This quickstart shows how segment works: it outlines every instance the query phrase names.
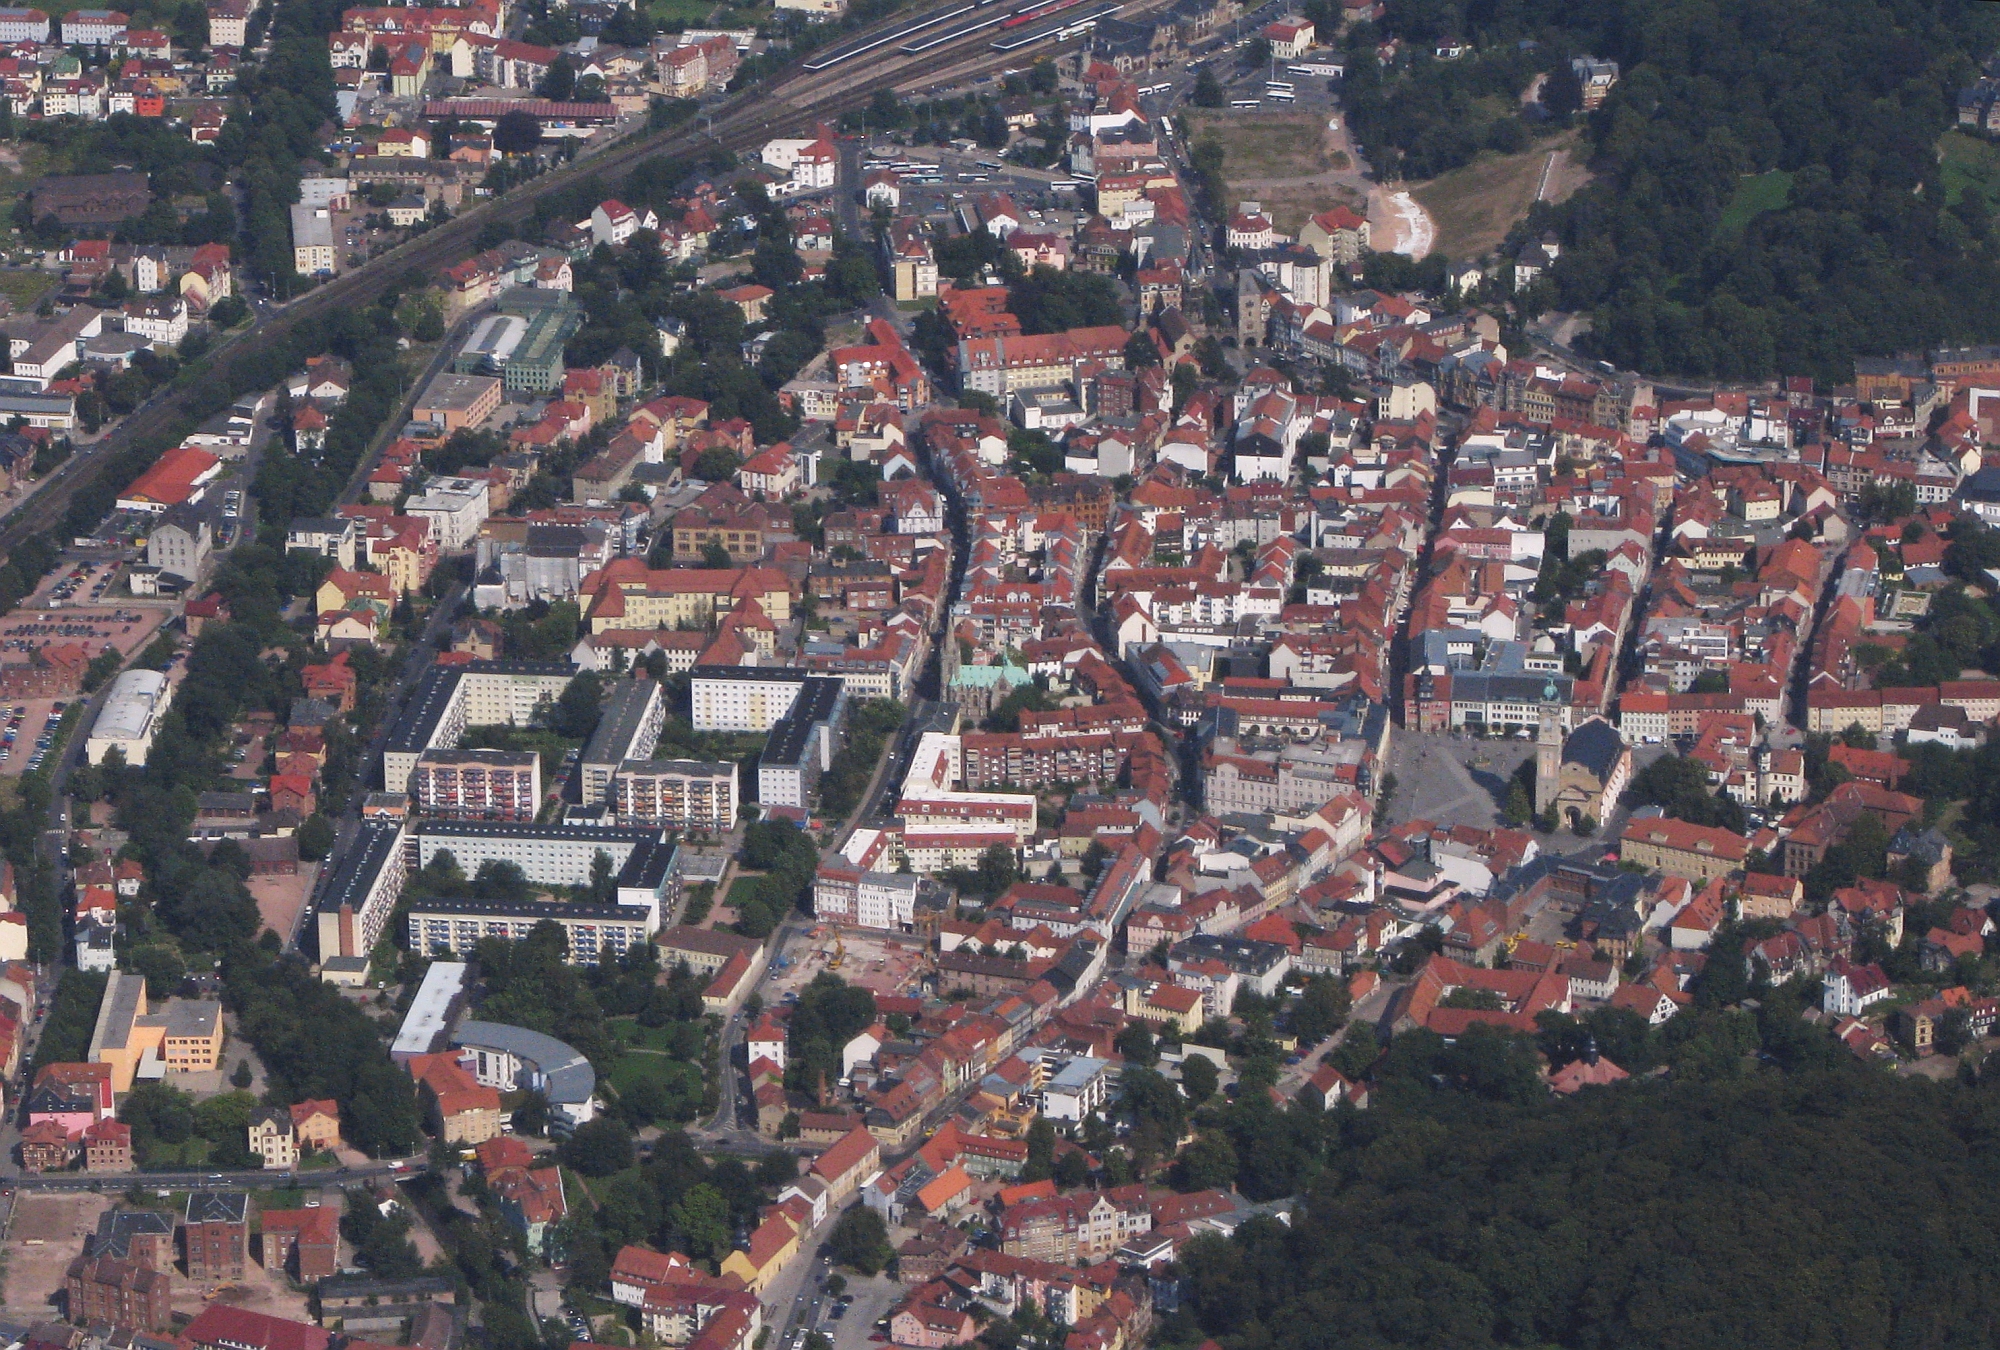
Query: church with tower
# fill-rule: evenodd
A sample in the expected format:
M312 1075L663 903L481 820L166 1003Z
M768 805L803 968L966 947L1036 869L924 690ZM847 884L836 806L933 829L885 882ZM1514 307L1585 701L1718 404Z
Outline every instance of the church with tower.
M1556 716L1545 710L1538 727L1534 807L1538 816L1553 815L1561 827L1570 827L1583 818L1603 822L1632 777L1632 754L1619 732L1603 717L1592 717L1565 735Z

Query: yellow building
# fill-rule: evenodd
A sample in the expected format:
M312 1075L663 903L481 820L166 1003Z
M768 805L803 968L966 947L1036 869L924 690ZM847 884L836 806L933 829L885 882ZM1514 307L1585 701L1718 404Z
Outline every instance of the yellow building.
M799 1233L790 1220L774 1210L751 1235L748 1250L733 1250L718 1269L721 1276L736 1275L750 1292L759 1294L798 1251Z
M213 1071L220 1063L224 1040L221 1004L208 1000L170 1000L156 1013L149 1013L143 976L115 970L109 976L90 1047L89 1060L111 1065L114 1092L128 1092L138 1077L156 1078L167 1072L188 1073Z
M586 610L592 634L614 629L673 629L706 628L746 599L755 599L768 619L781 627L790 621L792 585L785 572L769 568L687 569L649 570L642 559L619 559L586 579L582 588L590 597Z
M1127 991L1124 1010L1130 1016L1171 1026L1183 1036L1199 1030L1206 1017L1202 997L1198 991L1173 983L1161 982L1150 989L1134 988Z
M1741 867L1749 850L1748 840L1725 829L1700 826L1668 818L1634 820L1628 823L1620 839L1620 860L1701 883L1723 876Z

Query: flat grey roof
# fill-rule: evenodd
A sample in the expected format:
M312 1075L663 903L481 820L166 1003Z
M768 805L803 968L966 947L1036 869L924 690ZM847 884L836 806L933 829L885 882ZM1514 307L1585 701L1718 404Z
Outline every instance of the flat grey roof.
M430 1053L445 1030L455 1001L463 991L468 968L464 962L433 962L422 980L391 1049L391 1057L400 1061L403 1057Z
M382 868L391 858L399 844L403 828L401 821L363 820L351 843L341 856L328 883L322 890L314 908L315 913L330 909L336 910L344 903L352 904L358 909Z
M648 709L660 694L659 684L649 678L620 680L602 704L600 722L580 758L580 763L615 766L626 759L645 721Z
M479 1021L467 1021L452 1038L453 1046L491 1049L509 1053L529 1065L545 1079L545 1095L553 1105L583 1104L594 1094L595 1072L583 1055L565 1043L544 1034L511 1025Z

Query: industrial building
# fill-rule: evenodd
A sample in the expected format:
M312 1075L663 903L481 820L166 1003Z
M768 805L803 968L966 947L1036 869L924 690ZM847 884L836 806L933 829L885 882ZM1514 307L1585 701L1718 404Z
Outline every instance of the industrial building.
M172 695L166 675L152 670L128 670L117 677L86 741L86 755L91 765L101 764L109 751L119 749L127 765L143 765Z
M437 961L430 964L405 1016L390 1052L391 1059L400 1066L419 1055L435 1053L468 994L467 979L470 967L460 962Z
M504 293L497 302L498 311L481 322L453 362L452 372L464 375L499 375L508 391L550 392L563 387L565 344L583 324L583 314L567 292L520 287Z
M649 678L619 680L602 700L599 725L579 758L581 801L587 805L604 804L610 800L612 779L626 761L648 760L657 744L665 721L665 706L660 683Z

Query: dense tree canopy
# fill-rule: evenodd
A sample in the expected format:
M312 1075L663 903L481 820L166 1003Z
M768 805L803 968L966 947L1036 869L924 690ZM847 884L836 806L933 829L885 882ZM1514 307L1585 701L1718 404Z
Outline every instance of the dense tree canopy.
M1774 1074L1721 1083L1631 1083L1555 1102L1539 1087L1516 1104L1445 1091L1460 1107L1442 1118L1423 1109L1342 1113L1327 1165L1291 1226L1258 1219L1233 1242L1198 1236L1184 1253L1183 1311L1165 1325L1166 1343L1190 1346L1211 1335L1227 1349L1315 1350L1324 1346L1701 1347L1975 1345L1989 1340L2000 1306L1988 1255L2000 1233L2000 1204L1983 1181L1999 1160L2000 1091L1894 1078L1844 1065L1787 1078Z

